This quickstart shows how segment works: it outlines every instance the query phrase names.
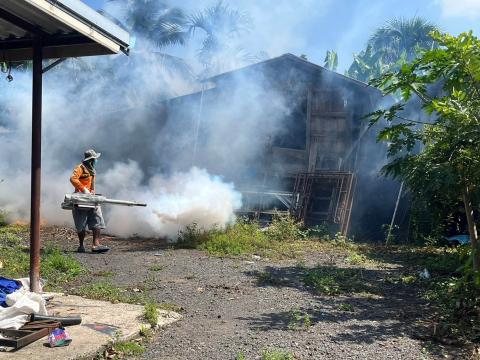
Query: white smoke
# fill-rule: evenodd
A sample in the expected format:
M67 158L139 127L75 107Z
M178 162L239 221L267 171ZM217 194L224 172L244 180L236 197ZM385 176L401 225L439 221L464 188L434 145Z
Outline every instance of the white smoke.
M74 114L89 104L69 103L74 97L68 92L63 97L59 88L44 95L44 110L42 196L41 216L43 221L51 224L72 226L71 212L59 209L64 194L73 190L69 180L72 170L81 160L83 150L90 147L93 142L100 144L95 148L100 151L106 150L99 164L97 191L109 197L148 203L148 208L126 208L109 206L104 210L108 233L124 236L132 235L175 238L179 229L194 222L203 227L221 226L234 221L234 213L241 205L241 195L234 190L233 184L223 182L221 178L211 175L205 170L193 168L189 171L175 173L169 176L156 174L147 179L136 161L115 162L114 149L109 147L109 139L113 134L103 128L101 117L83 118ZM8 131L0 135L0 150L3 159L0 165L0 196L0 209L4 210L10 220L29 220L30 163L30 108L24 105L30 98L28 86L30 79L28 74L17 74L15 83L8 84L10 90L1 105L9 107L9 113L1 117ZM114 124L118 127L117 135L124 139L121 146L130 148L128 133L143 119L133 119L136 121Z
M205 134L200 134L202 153L198 155L199 162L208 169L192 168L193 147L190 135L196 130L189 128L195 110L187 113L189 124L178 125L175 118L168 120L154 107L159 101L196 90L196 85L192 79L166 69L159 54L135 48L130 57L118 56L76 59L69 60L44 74L43 95L42 194L41 217L46 223L72 226L71 213L59 208L64 194L74 191L68 179L74 167L79 164L86 149L92 148L103 153L98 169L97 191L109 197L148 203L148 208L106 207L107 232L125 236L133 235L158 237L162 236L175 237L179 229L193 222L203 227L223 226L234 221L234 212L241 207L241 197L232 183L223 180L222 168L227 169L230 163L247 167L260 146L259 137L279 131L282 118L287 110L281 95L273 91L261 100L275 105L275 111L262 109L258 96L266 84L256 84L248 79L248 85L229 102L217 106L212 113L205 112L201 121L205 123ZM13 71L14 81L9 83L0 79L0 151L2 158L0 166L0 209L6 211L10 220L28 220L30 209L31 105L31 72ZM219 158L224 167L214 167ZM196 110L197 104L190 104ZM189 131L188 136L180 137Z
M188 224L197 223L201 228L221 227L234 221L234 213L241 205L241 195L233 189L233 184L224 183L221 178L209 175L206 170L194 168L185 173L175 173L170 176L156 175L143 185L143 174L137 163L133 161L125 163L117 163L102 176L102 181L98 185L100 189L105 189L106 195L121 199L128 199L148 203L147 208L129 208L117 206L112 206L107 209L106 216L111 233L124 235L161 236L175 238L179 230Z

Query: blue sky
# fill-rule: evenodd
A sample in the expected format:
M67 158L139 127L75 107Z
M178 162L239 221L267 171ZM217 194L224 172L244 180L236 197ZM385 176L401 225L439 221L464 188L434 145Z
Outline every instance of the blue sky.
M322 65L326 50L335 50L339 55L339 71L343 72L352 61L352 55L363 49L371 33L377 28L393 17L412 17L416 15L428 19L445 31L454 34L472 29L478 37L480 30L480 0L294 0L224 0L224 2L248 13L254 18L256 50L267 50L270 56L276 56L288 52L298 55L306 54L311 61ZM193 12L213 4L215 0L179 0L167 2ZM105 0L83 0L97 10L105 5ZM180 54L186 50L171 49L172 53Z

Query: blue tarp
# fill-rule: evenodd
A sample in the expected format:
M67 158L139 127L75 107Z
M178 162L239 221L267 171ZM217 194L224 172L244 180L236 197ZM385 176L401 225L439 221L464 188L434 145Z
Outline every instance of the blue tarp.
M5 307L7 307L6 301L6 297L7 295L12 293L22 287L22 285L18 282L12 279L4 278L5 277L0 277L0 306Z

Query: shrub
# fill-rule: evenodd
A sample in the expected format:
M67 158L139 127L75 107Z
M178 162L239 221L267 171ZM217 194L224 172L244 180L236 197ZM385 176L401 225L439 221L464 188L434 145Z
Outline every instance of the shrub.
M318 238L327 240L331 238L332 232L329 227L327 223L321 223L323 224L313 226L308 229L308 237Z
M296 221L291 215L287 214L286 215L278 213L274 215L272 222L266 231L267 236L273 240L280 241L295 241L303 239L307 237L308 231L303 231L303 223Z
M448 335L453 336L458 339L463 338L478 342L480 339L480 328L475 324L480 324L480 271L474 272L472 269L472 261L470 257L466 264L461 270L461 276L447 276L432 282L425 294L426 299L435 303L438 309L439 320L443 325L444 334L438 334L442 336Z
M185 226L186 227L178 232L177 246L183 248L196 248L200 245L206 242L210 237L212 233L212 230L208 230L199 227L197 223L193 223Z
M368 260L366 256L362 254L360 254L352 250L346 260L346 262L352 265L360 265L365 264Z
M454 249L447 249L444 253L440 255L436 255L427 257L424 261L424 267L428 269L431 272L439 274L448 275L454 273L460 273L461 268L464 263L462 259L468 257L470 249L466 247L462 248Z
M264 232L260 231L258 223L254 222L250 223L245 221L241 221L233 225L228 226L224 232L216 232L212 234L210 238L203 246L209 253L217 255L234 255L251 254L261 252L270 246L269 239Z

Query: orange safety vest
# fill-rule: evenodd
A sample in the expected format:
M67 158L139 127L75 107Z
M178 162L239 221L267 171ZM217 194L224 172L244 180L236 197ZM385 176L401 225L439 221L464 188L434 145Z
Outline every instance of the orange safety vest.
M90 192L94 193L95 185L95 176L92 176L88 170L83 164L79 164L74 170L70 178L70 181L74 187L76 192L83 192L84 188L87 188Z

